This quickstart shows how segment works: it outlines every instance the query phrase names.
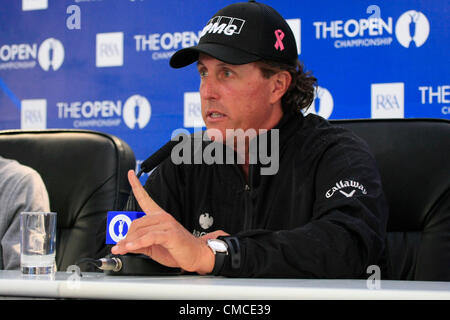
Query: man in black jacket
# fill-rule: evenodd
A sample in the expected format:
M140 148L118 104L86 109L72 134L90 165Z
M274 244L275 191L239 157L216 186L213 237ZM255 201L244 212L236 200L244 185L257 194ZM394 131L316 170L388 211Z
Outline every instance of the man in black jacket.
M142 253L167 266L178 267L190 272L238 277L360 278L366 276L366 267L377 264L384 270L385 241L388 210L375 162L366 144L349 131L330 125L326 120L314 115L303 116L302 111L312 104L316 79L304 71L298 60L295 39L285 20L272 8L257 2L231 4L216 13L204 28L198 46L183 49L174 54L170 62L172 67L179 68L196 62L201 79L200 92L203 116L211 142L204 145L221 144L232 149L245 160L237 164L220 161L196 164L175 162L174 154L155 169L143 188L131 170L129 177L138 204L148 215L133 222L126 238L112 248L113 254ZM239 129L245 132L255 130L260 134L251 141L269 141L271 154L277 156L270 165L276 170L263 171L268 166L267 159L252 160L252 144L246 141L242 152L232 134Z

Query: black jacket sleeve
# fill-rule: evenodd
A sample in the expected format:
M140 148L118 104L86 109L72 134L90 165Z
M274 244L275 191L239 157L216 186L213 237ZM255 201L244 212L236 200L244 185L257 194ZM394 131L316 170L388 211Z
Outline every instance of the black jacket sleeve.
M367 277L366 268L370 265L381 263L383 258L388 212L387 205L375 161L364 142L350 138L329 145L323 152L314 172L314 184L311 188L311 196L315 198L311 221L299 227L288 230L271 231L265 230L253 230L241 232L235 235L239 239L241 264L239 268L233 268L231 264L231 256L225 263L220 275L238 277L290 277L313 278L358 278Z

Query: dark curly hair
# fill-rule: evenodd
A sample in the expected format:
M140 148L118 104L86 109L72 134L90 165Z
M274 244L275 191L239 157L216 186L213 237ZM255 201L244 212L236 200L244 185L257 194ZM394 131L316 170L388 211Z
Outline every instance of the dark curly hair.
M304 73L304 66L298 59L296 62L296 66L286 64L274 61L265 60L261 60L257 62L264 78L268 78L281 71L288 71L292 78L290 86L282 98L282 107L284 112L294 112L299 113L303 110L306 110L311 105L314 100L315 92L317 84L317 79L309 71Z

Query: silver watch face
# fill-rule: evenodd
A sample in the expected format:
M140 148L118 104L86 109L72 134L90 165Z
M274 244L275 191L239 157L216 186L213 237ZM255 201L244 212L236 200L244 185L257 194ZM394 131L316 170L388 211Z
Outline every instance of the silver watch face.
M209 247L215 252L228 252L228 248L226 243L224 241L216 239L209 239L208 242L207 241Z

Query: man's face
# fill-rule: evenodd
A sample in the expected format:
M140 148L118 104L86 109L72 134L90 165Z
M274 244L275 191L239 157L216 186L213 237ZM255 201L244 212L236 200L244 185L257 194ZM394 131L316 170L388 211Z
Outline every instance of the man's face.
M209 129L217 129L221 131L223 137L225 137L226 129L242 129L245 131L251 128L256 130L263 129L272 129L282 117L281 104L278 99L275 99L272 93L274 88L273 78L264 78L256 63L252 63L241 65L231 65L206 55L200 54L197 66L201 78L200 89L202 116L208 130Z

